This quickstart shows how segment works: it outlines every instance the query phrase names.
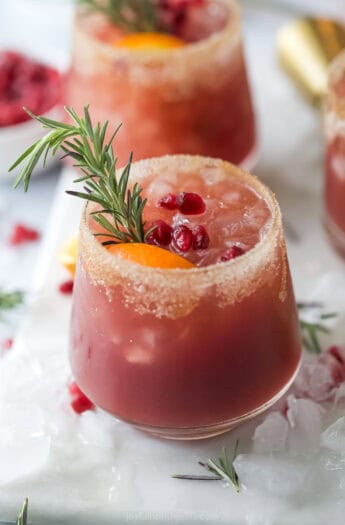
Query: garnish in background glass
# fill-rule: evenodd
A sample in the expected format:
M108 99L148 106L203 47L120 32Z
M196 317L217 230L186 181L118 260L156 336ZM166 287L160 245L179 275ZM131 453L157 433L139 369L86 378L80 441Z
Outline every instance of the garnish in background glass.
M1 313L4 311L11 310L15 308L20 304L23 302L24 296L23 292L22 291L18 291L6 292L0 289L0 322L2 319Z
M16 525L27 525L27 521L28 505L28 498L25 499L25 500L22 508L16 522Z
M236 471L233 464L238 454L239 441L237 438L233 451L231 462L228 458L226 448L223 447L221 455L218 459L218 462L212 459L208 459L206 463L199 461L199 465L213 473L213 475L203 475L175 474L171 476L175 479L210 481L217 481L222 480L232 484L237 493L240 491L240 482Z
M167 28L163 28L159 15L160 0L78 0L78 3L85 6L91 10L103 14L116 26L128 32L154 32L167 31Z
M316 354L320 354L322 350L320 342L319 337L322 333L326 334L330 333L330 329L328 327L325 323L325 321L335 318L338 314L333 312L331 313L321 313L318 318L315 322L303 320L300 316L300 326L303 346L308 352ZM316 302L304 303L306 302L299 302L297 304L299 311L308 309L313 308L322 308L322 303Z
M117 159L113 151L112 143L120 127L116 128L108 143L105 142L105 135L109 124L107 120L103 125L99 123L93 128L87 105L84 109L84 117L79 117L72 108L64 107L74 124L65 123L34 115L26 109L29 115L50 130L47 135L37 141L25 151L11 167L10 171L22 164L22 168L14 184L15 188L22 184L27 192L30 182L31 176L38 162L42 157L44 165L49 152L54 156L60 148L65 153L64 157L72 157L77 163L73 165L82 171L82 175L73 181L84 184L84 192L78 191L67 191L67 193L97 204L100 208L92 213L93 219L105 229L108 233L96 234L110 238L104 244L113 244L133 242L138 243L144 243L147 236L151 233L152 228L145 232L143 218L143 211L147 201L141 197L142 189L136 182L131 189L127 188L132 159L132 153L122 172L121 177L117 177L116 167Z

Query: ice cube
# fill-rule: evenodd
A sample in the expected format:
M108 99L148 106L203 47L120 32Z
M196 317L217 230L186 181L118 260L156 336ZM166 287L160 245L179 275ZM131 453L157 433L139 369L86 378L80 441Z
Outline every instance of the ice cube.
M321 362L314 357L312 358L308 358L303 361L301 368L296 378L293 386L293 390L296 395L299 396L307 397L319 402L327 400L331 397L334 386L335 386L331 367L324 362Z
M288 448L292 454L298 454L302 453L309 454L313 454L319 449L320 441L320 436L322 428L322 407L310 399L296 399L293 395L289 395L287 399L287 418L291 427L288 436Z
M239 477L240 483L249 489L266 493L267 492L279 496L286 496L298 492L305 482L307 478L309 469L307 465L300 461L284 457L277 457L273 455L251 454L240 454L234 462L234 467Z
M5 485L22 478L33 474L41 470L47 464L49 456L51 442L50 437L42 436L16 441L16 443L11 445L0 445L0 485Z
M332 450L342 455L345 455L345 417L340 417L324 431L321 435L320 443L322 447Z
M255 453L264 453L277 452L285 450L289 428L288 420L279 412L274 411L268 415L265 419L255 430L253 438L253 448Z
M84 445L91 445L103 449L110 449L114 448L115 422L104 414L94 411L86 411L79 418L79 437Z

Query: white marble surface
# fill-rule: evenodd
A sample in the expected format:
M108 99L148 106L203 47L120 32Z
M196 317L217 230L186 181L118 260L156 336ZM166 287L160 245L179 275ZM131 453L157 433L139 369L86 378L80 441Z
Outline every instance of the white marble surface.
M56 247L76 228L79 213L77 201L62 194L69 175L65 175L59 188L35 279L31 276L38 246L29 246L7 255L4 264L2 243L0 255L0 284L28 286L36 291L29 313L19 333L16 346L0 365L0 519L13 519L25 495L30 497L32 522L36 525L123 524L127 522L147 523L224 523L236 525L307 525L342 524L345 510L345 464L341 454L325 454L323 449L311 460L308 454L293 458L253 455L251 440L256 422L248 424L223 437L200 443L175 443L158 441L96 413L77 417L69 409L65 385L69 377L66 349L70 299L57 294L56 287L66 274L56 261ZM320 205L323 151L321 118L318 112L307 105L277 66L275 54L275 37L277 29L291 16L275 10L268 12L252 2L245 2L247 6L245 23L248 57L258 113L261 142L259 163L254 171L277 192L288 226L297 232L300 242L289 242L290 259L298 299L317 298L344 312L345 264L331 250L324 236L320 222ZM231 445L237 437L241 438L242 463L238 466L245 478L247 461L253 470L239 495L221 484L179 482L169 478L172 472L197 472L196 460L217 455L222 444ZM9 225L19 218L44 231L57 177L47 175L33 181L30 196L14 193L5 186L0 186L1 214L1 243L6 238ZM333 337L337 343L345 343L342 314ZM10 452L13 459L5 471ZM324 442L330 439L330 432L323 437Z

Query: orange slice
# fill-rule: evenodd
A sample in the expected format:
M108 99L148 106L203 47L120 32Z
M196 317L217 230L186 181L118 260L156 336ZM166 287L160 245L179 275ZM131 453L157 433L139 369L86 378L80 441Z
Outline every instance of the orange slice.
M127 48L135 50L159 50L172 49L181 47L185 45L184 41L172 35L162 33L148 32L146 33L132 33L125 36L118 41L114 42L115 47Z
M74 276L76 267L78 252L78 237L79 236L75 235L64 244L59 251L58 258L60 262L70 273L72 277Z
M118 255L130 261L144 266L163 269L173 269L177 268L184 269L189 269L194 267L194 264L182 257L162 248L152 245L141 243L120 243L122 244L111 245L107 246L108 251L114 255Z

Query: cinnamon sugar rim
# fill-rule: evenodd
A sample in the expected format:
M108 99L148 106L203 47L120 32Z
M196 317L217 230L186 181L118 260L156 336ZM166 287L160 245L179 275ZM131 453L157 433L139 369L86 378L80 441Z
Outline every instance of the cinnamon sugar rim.
M332 107L340 118L345 118L345 95L341 97L342 96L337 95L334 89L334 86L340 79L345 78L345 50L343 50L331 63L329 67L328 82L328 100Z
M225 26L220 30L213 33L208 37L195 42L191 42L184 46L170 49L158 49L153 52L152 50L144 50L129 49L117 47L102 41L90 34L86 37L93 42L94 48L99 50L114 60L126 58L130 62L135 62L144 65L154 66L156 61L160 66L163 61L170 62L181 59L184 61L189 58L192 59L199 53L210 53L210 46L216 48L230 39L236 43L240 34L240 10L235 0L215 0L219 4L223 4L228 10L228 14ZM83 13L83 9L81 6L77 12Z
M256 177L229 162L218 159L189 155L167 155L162 157L147 159L133 163L129 180L139 182L147 177L159 173L173 164L177 171L199 172L202 168L219 168L224 172L237 179L256 191L266 202L271 212L271 218L265 233L255 246L239 257L225 262L212 264L207 266L187 269L163 269L148 267L126 260L115 253L110 253L97 239L90 230L87 219L87 211L89 203L85 205L82 216L80 230L82 252L92 253L94 261L99 259L99 266L107 268L107 274L112 272L121 274L122 278L129 278L134 281L139 281L146 277L154 278L153 281L161 281L164 286L168 284L167 279L176 277L180 280L195 281L195 284L207 286L224 278L230 272L231 278L240 277L244 270L253 270L267 264L269 253L273 252L276 245L282 235L282 222L280 208L273 192ZM102 280L111 285L103 272L95 272L103 275ZM271 262L276 257L272 253ZM86 261L86 267L90 266Z

